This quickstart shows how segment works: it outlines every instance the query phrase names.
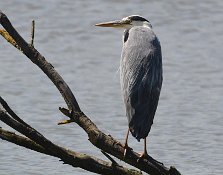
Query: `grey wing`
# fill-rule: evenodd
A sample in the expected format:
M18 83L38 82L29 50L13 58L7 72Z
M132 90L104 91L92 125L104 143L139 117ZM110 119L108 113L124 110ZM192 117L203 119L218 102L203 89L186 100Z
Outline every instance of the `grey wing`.
M124 100L126 108L126 112L128 119L129 123L129 127L132 134L137 140L147 137L153 123L153 119L156 111L162 84L162 58L160 45L158 40L159 39L155 38L148 43L149 50L145 46L143 51L139 49L134 49L134 53L124 53L122 56L127 58L122 58L123 61L121 66L123 67L122 72L122 87L124 95ZM144 51L146 48L147 52Z

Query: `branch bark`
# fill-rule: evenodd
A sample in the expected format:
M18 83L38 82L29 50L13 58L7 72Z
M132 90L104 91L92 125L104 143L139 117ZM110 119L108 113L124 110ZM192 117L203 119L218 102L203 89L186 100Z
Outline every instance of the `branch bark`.
M146 159L143 159L139 162L136 161L139 159L139 154L135 152L130 148L126 157L124 157L124 148L122 144L109 135L107 135L99 130L95 124L82 112L79 106L75 97L69 87L59 74L58 74L54 68L32 45L27 43L19 34L14 28L5 14L0 11L0 23L11 37L21 51L35 64L45 73L54 84L60 92L64 99L67 105L68 109L63 108L59 108L62 113L70 118L69 120L64 122L60 122L60 124L64 123L75 122L88 133L89 140L93 145L107 153L112 155L125 162L147 173L154 175L179 175L180 173L173 167L167 168L161 163L150 157ZM21 130L17 130L26 136L37 144L41 146L54 155L56 154L55 150L59 151L62 156L63 157L59 157L64 161L67 157L67 153L65 149L54 144L39 133L27 124L28 128L24 123L15 119L11 116L12 121L8 124L5 120L7 113L0 111L1 116L1 120L10 126L15 129L17 126L22 127L22 126L26 127L25 131ZM72 161L66 162L74 166L78 166L87 170L94 172L92 169L88 169L93 165L85 167L81 167L80 162L83 162L83 159L77 159L77 153L71 155L69 151L70 157L73 157ZM36 136L31 135L27 135L28 130L27 129L31 129L32 133L36 133L37 136L41 136L36 141ZM113 167L113 173L109 172L111 174L117 174L117 169L110 165L110 167ZM99 164L103 161L96 158L92 158L93 160L97 160ZM99 170L97 173L106 174L106 173ZM105 161L104 164L109 165ZM46 144L50 147L45 147ZM135 171L133 171L139 173L141 172ZM119 172L122 174L125 172ZM0 134L2 138L2 134L0 133Z
M65 164L73 165L71 166L75 167L79 167L88 171L94 172L100 174L104 174L108 175L112 174L115 175L116 173L120 174L129 175L140 175L142 172L130 169L129 169L122 166L116 165L89 155L85 154L78 153L64 148L57 145L53 143L36 130L27 124L20 118L16 115L17 120L8 113L13 110L9 108L5 107L6 102L0 97L0 102L6 111L0 109L0 120L17 131L26 136L27 137L17 135L17 134L10 132L0 128L0 138L35 151L48 155L60 158Z

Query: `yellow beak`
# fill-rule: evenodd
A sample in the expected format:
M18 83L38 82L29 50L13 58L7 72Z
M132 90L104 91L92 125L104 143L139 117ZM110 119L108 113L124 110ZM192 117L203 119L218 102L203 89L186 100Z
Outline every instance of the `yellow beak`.
M101 23L95 24L95 26L104 27L113 27L117 28L127 26L125 25L130 25L130 22L128 21L120 20L116 20L118 21L113 21Z

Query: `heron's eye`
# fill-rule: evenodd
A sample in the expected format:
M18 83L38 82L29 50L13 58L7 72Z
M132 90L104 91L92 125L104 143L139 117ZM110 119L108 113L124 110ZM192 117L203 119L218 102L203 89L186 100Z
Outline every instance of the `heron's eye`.
M131 19L126 17L127 18L123 18L122 21L122 23L125 24L129 25L130 24L131 25L132 20Z
M132 20L131 19L127 19L126 22L127 24L131 24Z

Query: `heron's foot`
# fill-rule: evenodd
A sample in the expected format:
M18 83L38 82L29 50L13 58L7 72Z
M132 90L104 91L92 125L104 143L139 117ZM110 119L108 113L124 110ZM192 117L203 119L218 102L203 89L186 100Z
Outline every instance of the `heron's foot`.
M129 146L128 148L128 144L125 144L124 147L124 158L126 158L128 153L130 153L128 152L132 150Z
M140 153L139 159L138 157L137 162L139 162L143 160L144 159L149 159L150 157L147 152L148 151L144 151L141 155Z
M124 148L124 157L125 159L128 151L128 147L129 148L127 143L125 143Z

